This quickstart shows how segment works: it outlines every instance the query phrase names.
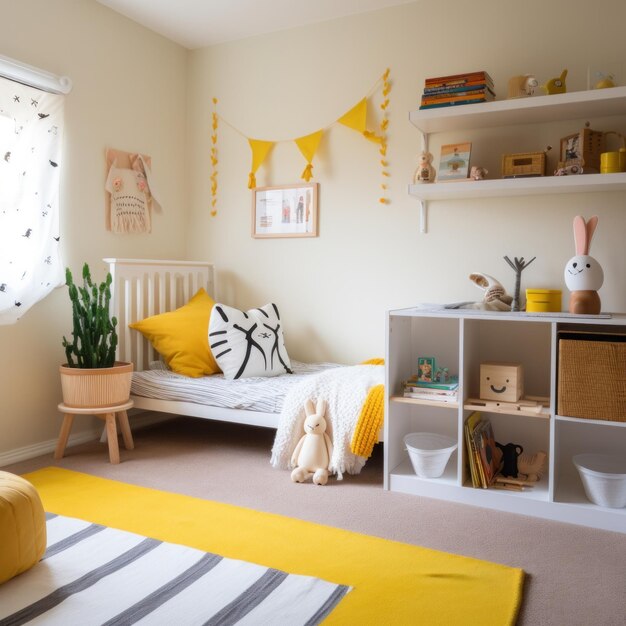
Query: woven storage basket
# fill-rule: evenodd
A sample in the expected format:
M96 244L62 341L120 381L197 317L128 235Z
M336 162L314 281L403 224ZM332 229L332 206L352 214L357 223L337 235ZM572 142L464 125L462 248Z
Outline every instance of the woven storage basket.
M626 421L626 343L606 340L559 339L558 405L557 410L559 415L589 419L615 421L622 422Z
M79 408L93 408L114 406L123 404L129 400L133 368L133 363L117 362L113 367L90 369L71 368L64 365L60 366L63 401L68 407Z

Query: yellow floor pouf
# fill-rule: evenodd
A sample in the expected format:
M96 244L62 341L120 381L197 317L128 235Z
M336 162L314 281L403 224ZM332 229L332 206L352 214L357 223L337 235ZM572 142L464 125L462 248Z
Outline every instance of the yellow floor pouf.
M39 562L45 551L47 538L45 514L41 500L38 493L32 484L19 476L6 472L0 471L0 584L29 569Z

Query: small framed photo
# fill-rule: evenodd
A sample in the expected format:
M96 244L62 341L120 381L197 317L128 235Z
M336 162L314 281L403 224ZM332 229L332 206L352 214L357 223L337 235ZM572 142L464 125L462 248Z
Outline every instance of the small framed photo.
M294 237L315 237L318 233L318 183L309 183L268 187L261 187L253 189L252 220L252 237L257 238Z
M418 357L418 381L425 382L433 382L436 369L435 364L435 357Z
M560 140L560 161L564 162L580 160L582 157L580 142L580 133L576 133L565 137Z
M471 142L442 145L437 178L439 182L462 180L468 178L470 161L471 147Z

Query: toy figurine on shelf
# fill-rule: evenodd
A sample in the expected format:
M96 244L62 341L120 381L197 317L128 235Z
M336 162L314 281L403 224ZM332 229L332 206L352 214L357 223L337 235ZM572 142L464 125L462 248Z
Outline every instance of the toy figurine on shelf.
M508 80L508 88L507 99L511 99L525 97L529 97L533 95L535 90L538 86L538 82L534 75L525 74L527 75L522 75L514 76Z
M485 310L510 311L511 307L512 297L506 293L505 289L499 281L491 276L483 273L475 272L469 275L469 279L478 287L484 291L484 296L482 302L459 302L445 305L445 309L470 309Z
M606 74L602 72L597 72L596 74L599 80L594 86L593 89L611 88L616 86L614 79L615 79L614 75L610 73Z
M546 466L547 454L543 451L539 451L532 455L525 453L520 454L517 460L518 466L518 478L532 482L536 482L540 480Z
M485 179L488 172L486 168L479 166L472 166L470 172L470 179L475 180L481 180Z
M432 183L435 179L436 171L432 164L433 154L423 150L419 158L419 164L414 176L414 183Z
M443 368L439 367L436 371L434 378L434 382L443 383L447 383L450 381L449 368L444 366Z
M568 71L567 69L564 69L560 76L551 79L547 81L545 85L541 85L541 89L542 89L549 95L564 93L566 93L566 83L565 81Z

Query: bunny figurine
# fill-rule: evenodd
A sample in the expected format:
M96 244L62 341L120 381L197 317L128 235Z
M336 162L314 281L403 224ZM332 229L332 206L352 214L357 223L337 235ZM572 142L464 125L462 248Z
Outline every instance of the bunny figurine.
M316 407L309 398L305 403L306 418L303 425L305 433L298 442L291 458L291 465L296 468L291 473L292 482L303 482L312 476L313 484L324 485L328 482L329 466L333 451L333 445L326 431L326 422L324 415L327 403L322 399L318 399Z
M582 216L576 216L573 222L576 256L570 259L565 267L564 276L566 284L571 293L569 303L569 312L577 314L599 314L601 310L601 302L597 292L603 284L604 276L602 268L596 259L589 255L589 250L592 238L598 222L598 216L591 217L587 223Z

